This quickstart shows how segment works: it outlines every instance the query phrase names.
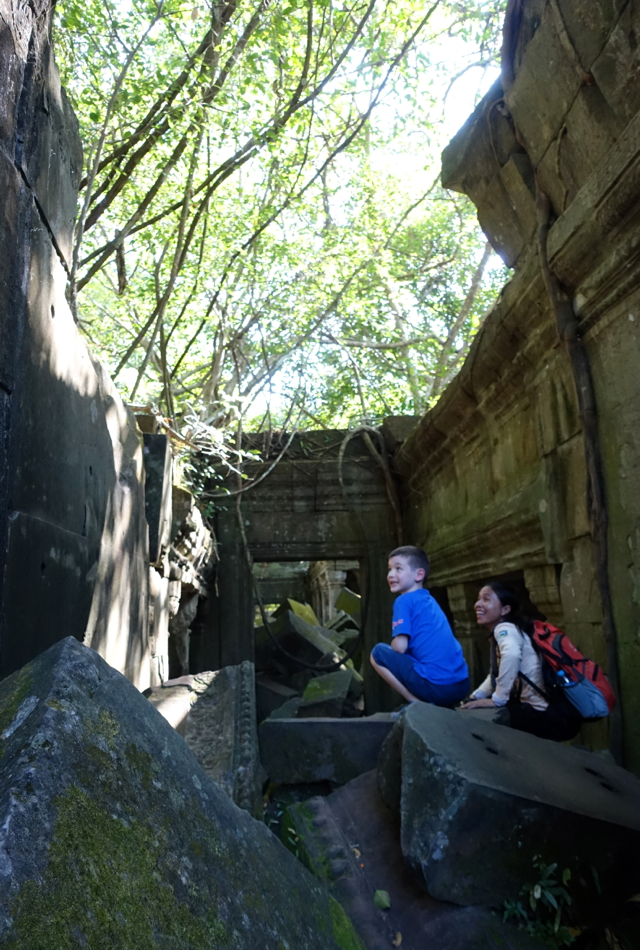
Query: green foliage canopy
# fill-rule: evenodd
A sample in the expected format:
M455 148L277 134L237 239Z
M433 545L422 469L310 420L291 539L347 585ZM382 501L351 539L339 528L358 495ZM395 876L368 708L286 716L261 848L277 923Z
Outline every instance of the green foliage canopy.
M462 74L481 76L495 64L503 0L435 0L430 7L412 0L308 0L304 2L165 0L62 0L57 9L56 48L63 79L80 120L86 156L69 297L77 320L129 401L154 403L178 427L203 423L220 429L262 416L280 425L303 412L308 424L347 424L360 416L374 420L387 412L423 412L458 367L505 273L490 258L468 202L438 187L439 149L443 143L443 101Z

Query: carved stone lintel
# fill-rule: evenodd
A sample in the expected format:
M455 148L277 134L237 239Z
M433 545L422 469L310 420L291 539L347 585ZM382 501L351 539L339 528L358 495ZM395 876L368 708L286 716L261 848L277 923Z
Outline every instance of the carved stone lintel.
M258 749L254 665L247 660L238 665L226 667L218 671L199 674L194 681L192 706L186 720L185 739L202 767L224 790L235 803L258 818L262 818L262 771Z

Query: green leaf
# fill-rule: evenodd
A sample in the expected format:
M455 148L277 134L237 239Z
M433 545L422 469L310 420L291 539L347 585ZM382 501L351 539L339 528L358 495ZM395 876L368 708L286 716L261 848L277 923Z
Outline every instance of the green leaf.
M569 868L565 868L563 871L562 876L562 883L566 886L570 880L571 878L571 872Z
M560 925L561 919L561 911L558 907L554 920L554 932L557 933Z
M374 894L374 903L379 909L386 910L390 908L391 906L390 896L386 890L377 890Z

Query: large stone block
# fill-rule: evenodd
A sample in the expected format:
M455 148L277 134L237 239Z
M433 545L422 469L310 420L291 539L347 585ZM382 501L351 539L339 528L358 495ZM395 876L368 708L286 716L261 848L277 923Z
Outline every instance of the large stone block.
M340 717L355 674L349 669L340 670L312 679L307 685L297 714L299 718Z
M640 781L629 773L590 753L544 740L454 711L413 703L396 727L402 738L393 744L383 770L393 799L393 753L396 749L395 770L401 770L400 803L402 850L409 864L421 873L431 896L465 905L500 906L504 900L517 900L522 886L531 878L534 856L572 871L572 880L580 882L573 898L581 905L635 894L640 886L637 852L640 845Z
M636 36L640 23L637 9L631 4L627 4L610 34L601 54L593 64L592 71L597 84L611 106L623 122L628 122L637 113L640 103L637 79L640 57Z
M147 625L147 543L142 476L142 454L133 416L124 406L111 380L90 354L75 325L65 297L66 277L60 259L35 210L30 217L30 264L23 328L20 336L15 383L11 396L10 427L2 437L10 458L0 473L7 492L3 518L9 517L6 546L0 553L0 559L6 557L0 601L3 648L0 664L2 675L9 674L61 637L70 634L82 639L143 689L149 684ZM5 315L0 312L0 337Z
M275 839L269 829L236 806L204 772L185 743L137 690L95 653L67 637L0 685L0 945L14 950L58 945L124 950L161 946L173 950L233 947L242 950L280 950L285 947L313 950L360 950L360 943L343 911L324 889Z
M298 672L302 666L296 660L301 661L303 669L305 664L317 665L319 673L323 667L328 669L345 654L330 637L324 635L323 628L312 624L292 610L287 610L271 624L271 633L283 650L279 650L265 628L257 628L255 639L256 664L260 670L267 670L273 667L292 673Z
M301 784L328 781L340 785L375 767L382 744L394 722L387 714L355 719L267 719L259 726L260 757L270 781L283 784Z

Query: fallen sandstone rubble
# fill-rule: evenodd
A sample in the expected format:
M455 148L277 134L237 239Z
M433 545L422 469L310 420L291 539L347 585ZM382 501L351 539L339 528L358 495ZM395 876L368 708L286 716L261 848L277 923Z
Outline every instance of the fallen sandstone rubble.
M310 606L290 599L279 606L269 622L270 632L263 626L256 628L255 635L256 681L258 722L268 718L315 718L319 717L354 718L364 715L363 680L350 659L345 658L359 636L360 597L345 588L337 600L338 613L329 626L322 627Z
M377 766L326 794L289 805L280 824L281 840L326 885L347 911L369 950L383 950L399 931L407 945L449 949L504 946L522 948L534 945L531 938L501 921L506 902L522 900L522 889L533 879L539 862L570 871L573 920L583 923L630 898L640 889L637 855L640 838L640 781L629 773L589 752L546 741L452 710L416 703L388 727ZM383 912L372 905L372 894L383 889L389 905ZM265 743L265 731L277 725L267 721L260 728L261 748L274 757L279 754ZM309 773L299 769L298 778L311 779ZM305 722L285 724L302 729Z
M437 950L485 950L504 945L520 950L539 946L530 936L502 920L505 902L518 900L538 861L569 869L578 892L572 892L574 910L586 920L594 908L640 891L640 875L633 860L640 842L640 781L595 755L506 729L483 717L417 703L398 714L354 715L353 705L361 695L359 679L330 628L318 625L309 606L288 600L275 612L275 636L290 654L312 661L341 664L329 674L302 669L267 637L256 650L255 705L247 702L254 676L252 664L178 680L170 687L188 707L180 727L200 762L233 799L255 815L263 814L268 826L344 907L368 950L382 950L403 934L403 945L427 945ZM372 898L379 891L391 905L382 910ZM343 632L358 630L340 617ZM261 784L266 794L264 812L260 800Z
M282 841L328 888L345 909L368 950L385 950L398 945L397 934L402 936L402 947L436 950L494 950L498 947L513 950L541 950L541 945L487 909L480 907L460 907L432 898L403 858L397 817L382 801L377 788L376 771L372 769L325 797L316 797L290 807L285 815L281 832ZM379 890L388 894L389 906L383 910L375 905L374 896Z
M391 946L428 946L436 950L535 950L540 944L502 919L503 901L514 900L530 877L535 856L571 869L574 904L581 914L639 892L640 874L635 857L640 843L640 780L593 754L537 739L473 717L420 703L410 706L400 718L387 714L356 718L266 718L257 729L252 663L182 678L164 690L184 740L158 712L160 689L150 693L150 702L92 651L68 637L0 685L0 947L47 947L46 934L56 933L59 945L125 950L155 945L175 950L222 947L327 950L382 950ZM266 787L270 806L284 790L290 805L274 823L285 849L266 824L250 816L263 814L261 794Z

